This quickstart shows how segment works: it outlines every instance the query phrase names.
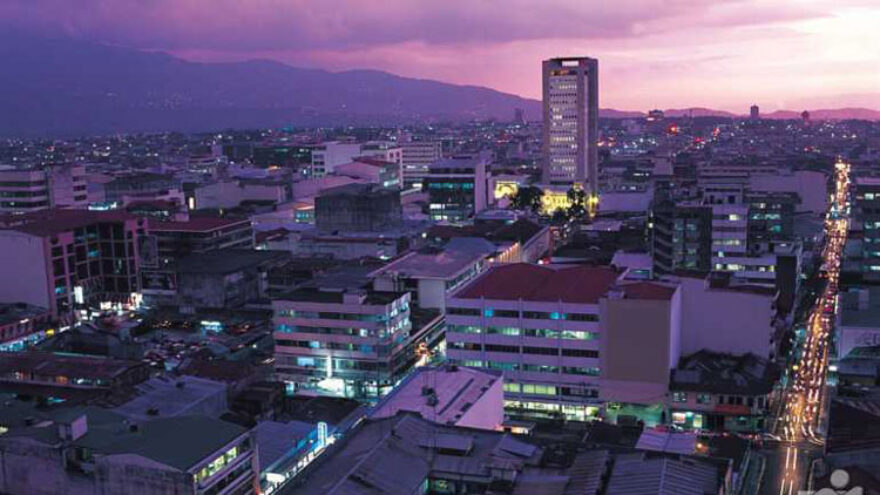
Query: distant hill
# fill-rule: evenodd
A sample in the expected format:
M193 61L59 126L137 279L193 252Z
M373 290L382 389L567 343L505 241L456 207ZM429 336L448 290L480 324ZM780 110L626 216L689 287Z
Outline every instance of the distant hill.
M600 109L599 114L600 118L619 119L623 119L640 118L646 116L645 112L633 111L624 111L612 109Z
M808 110L812 119L819 120L880 120L880 111L864 108L843 108L839 109L826 109ZM762 113L761 117L765 119L787 120L794 119L800 119L802 111L783 110L779 110L768 113Z
M373 70L356 70L335 73L323 70L298 68L271 61L253 61L237 63L193 63L165 54L70 40L38 39L11 34L0 35L0 136L77 135L170 130L203 131L231 128L332 125L392 125L411 122L456 121L494 118L505 122L513 118L515 108L522 108L528 120L541 120L541 102L482 87L456 85L429 80L408 78ZM880 112L858 108L810 111L815 119L880 118ZM736 117L733 113L702 108L665 110L668 116L711 116ZM637 118L646 115L642 112L600 109L603 118ZM799 118L799 112L775 112L766 118Z
M809 110L812 119L819 120L880 120L880 111L864 108L843 108L839 109L827 109ZM679 109L664 109L664 116L670 118L701 117L746 118L748 114L736 114L732 112L701 107ZM761 118L773 120L785 120L800 119L802 111L784 110L779 110L767 113L761 113ZM599 116L610 118L630 118L643 116L646 114L639 112L624 112L602 109Z
M733 118L738 116L730 112L699 107L692 107L694 108L678 109L670 109L664 110L664 115L667 117L686 117L690 116L695 117L726 117Z
M776 120L780 120L801 119L801 112L786 110L778 110L773 112L767 113L761 113L761 118L765 119Z
M168 55L69 40L21 39L0 36L0 119L0 135L82 134L162 130L204 130L291 125L296 126L350 124L390 124L421 121L487 119L512 120L515 108L523 108L529 120L541 119L540 102L482 87L454 85L435 81L407 78L380 71L358 70L335 73L322 70L297 68L266 60L237 63L192 63Z

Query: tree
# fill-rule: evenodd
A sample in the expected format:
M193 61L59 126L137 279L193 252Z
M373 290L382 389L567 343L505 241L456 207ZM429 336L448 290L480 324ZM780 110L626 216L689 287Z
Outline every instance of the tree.
M542 207L543 190L537 187L531 186L526 186L518 189L517 193L511 198L511 204L514 209L529 211L538 214Z
M553 213L551 217L551 223L554 225L561 225L565 224L568 220L568 215L566 211L561 208L557 208Z
M569 203L568 211L567 212L569 219L574 220L582 219L587 214L586 205L586 194L582 187L573 187L566 192Z

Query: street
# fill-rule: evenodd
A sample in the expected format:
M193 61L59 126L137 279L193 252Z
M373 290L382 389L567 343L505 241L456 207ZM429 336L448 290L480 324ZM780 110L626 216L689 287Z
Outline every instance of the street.
M768 469L763 492L784 495L795 495L805 487L813 455L819 451L824 442L822 425L824 421L823 413L826 402L826 381L828 362L828 350L833 328L841 258L847 234L848 220L849 165L840 162L835 165L835 190L825 223L826 243L822 254L823 274L827 279L826 285L809 314L799 357L792 365L777 420L775 432L781 439L776 452L768 461Z

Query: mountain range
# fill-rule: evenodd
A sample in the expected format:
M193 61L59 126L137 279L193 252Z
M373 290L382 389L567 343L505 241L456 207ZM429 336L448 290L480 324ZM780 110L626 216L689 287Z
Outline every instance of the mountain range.
M261 60L231 63L201 63L186 61L167 54L67 39L46 39L7 34L0 37L0 124L0 136L78 135L172 130L191 131L264 127L332 125L389 125L414 122L459 121L492 118L509 121L518 107L530 121L541 119L541 102L482 87L450 84L431 80L407 78L376 70L357 70L338 72L292 67L278 62ZM866 109L816 110L813 118L853 118L880 119L880 112ZM668 116L683 115L735 117L732 113L707 109L667 110ZM641 112L601 109L600 116L608 118L631 118L645 115ZM766 118L799 118L799 112L775 112Z

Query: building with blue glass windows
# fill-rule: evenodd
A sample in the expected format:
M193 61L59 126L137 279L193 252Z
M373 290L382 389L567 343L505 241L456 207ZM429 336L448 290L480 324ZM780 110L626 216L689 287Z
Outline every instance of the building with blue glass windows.
M357 398L374 398L385 394L412 365L416 358L413 351L419 332L412 332L409 292L388 292L353 289L301 288L279 297L272 302L274 314L275 370L277 375L295 390L305 389L327 394Z
M489 155L484 153L458 155L436 161L429 166L428 174L423 183L423 189L429 193L429 215L432 221L454 224L464 223L487 207L487 170L489 166Z
M632 405L634 412L650 409L661 410L667 391L669 373L677 362L681 329L679 292L675 286L642 281L632 282L620 280L621 274L606 267L506 264L495 266L448 297L446 308L447 359L454 364L503 372L505 409L511 417L556 418L583 421L596 418L608 403Z

